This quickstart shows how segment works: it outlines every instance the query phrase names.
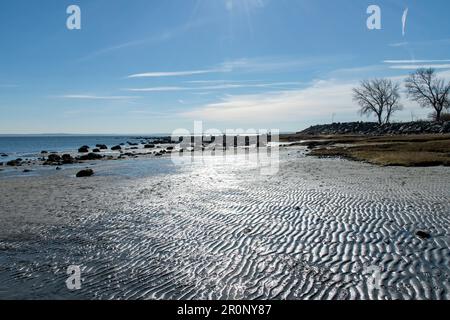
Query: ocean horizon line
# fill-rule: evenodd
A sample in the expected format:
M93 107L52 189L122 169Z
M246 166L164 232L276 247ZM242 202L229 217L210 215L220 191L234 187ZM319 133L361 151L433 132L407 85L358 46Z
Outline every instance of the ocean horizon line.
M62 137L66 136L71 137L81 137L85 136L94 137L100 137L121 136L125 137L134 136L170 136L170 133L112 133L56 133L4 133L6 134L0 133L0 137L30 137L34 136L39 137Z

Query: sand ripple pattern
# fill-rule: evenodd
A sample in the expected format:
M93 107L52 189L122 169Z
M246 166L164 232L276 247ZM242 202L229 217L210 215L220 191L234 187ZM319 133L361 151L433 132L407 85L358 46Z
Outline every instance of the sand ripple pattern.
M266 177L259 175L257 170L241 170L238 165L215 165L214 169L199 165L186 166L174 173L155 177L131 179L121 193L123 201L100 208L94 204L85 211L97 214L85 218L80 223L40 230L38 239L26 241L0 241L0 297L100 299L450 299L450 187L450 170L446 168L383 168L340 160L321 160L305 157L299 150L283 151L279 175ZM83 281L81 291L70 291L65 287L66 269L70 265L81 265ZM429 240L422 240L415 236L416 230L427 230L433 235Z

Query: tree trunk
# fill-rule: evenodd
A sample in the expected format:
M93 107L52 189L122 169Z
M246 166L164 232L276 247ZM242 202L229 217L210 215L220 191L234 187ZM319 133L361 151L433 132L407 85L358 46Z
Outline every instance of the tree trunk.
M440 110L436 109L436 121L439 122L441 121L441 117L442 109Z

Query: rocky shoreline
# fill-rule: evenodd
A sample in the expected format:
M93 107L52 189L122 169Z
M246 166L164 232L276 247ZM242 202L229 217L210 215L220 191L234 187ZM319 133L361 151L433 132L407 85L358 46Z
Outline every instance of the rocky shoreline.
M29 168L37 165L50 166L56 167L56 170L60 170L62 166L66 165L81 164L87 161L100 160L123 160L129 158L137 158L140 156L153 156L158 157L166 154L170 154L174 149L171 137L162 137L160 138L141 138L140 143L127 142L109 147L104 144L98 144L93 147L86 145L80 147L72 153L50 152L45 150L41 151L39 156L33 159L27 158L19 158L12 160L0 162L0 171L3 171L2 167L19 168L24 167L23 173L27 173L33 171ZM8 156L7 154L0 154L0 156L4 158Z
M439 123L422 121L424 122L416 122L394 123L382 125L380 126L378 123L366 122L335 123L324 125L316 125L297 133L297 134L308 135L342 135L346 134L369 135L398 135L421 134L443 134L450 133L450 121Z
M75 149L71 153L65 152L53 152L44 150L32 157L21 157L4 161L0 161L0 171L3 171L6 167L18 169L23 169L24 173L32 172L31 168L38 165L47 166L53 166L60 171L62 166L67 165L82 164L88 161L117 160L134 159L142 156L153 157L160 157L169 155L175 152L183 153L188 152L205 151L207 147L211 150L243 147L249 147L254 144L257 148L267 147L267 143L271 141L271 135L251 136L220 136L223 141L211 136L197 137L193 136L187 137L180 137L177 141L170 137L163 137L153 138L139 137L131 139L139 142L133 142L127 141L116 145L96 144L95 146L83 145ZM8 154L0 153L0 159L8 157ZM91 176L84 173L80 172L84 176Z

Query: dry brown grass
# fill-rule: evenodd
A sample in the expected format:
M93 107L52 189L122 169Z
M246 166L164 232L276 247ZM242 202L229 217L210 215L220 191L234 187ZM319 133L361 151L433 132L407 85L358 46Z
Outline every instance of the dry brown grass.
M349 137L345 140L343 137L325 138L319 141L305 141L300 144L308 145L313 149L309 154L313 156L324 157L340 157L385 166L427 167L430 166L450 166L450 135L421 135L419 136L391 136L369 137Z

